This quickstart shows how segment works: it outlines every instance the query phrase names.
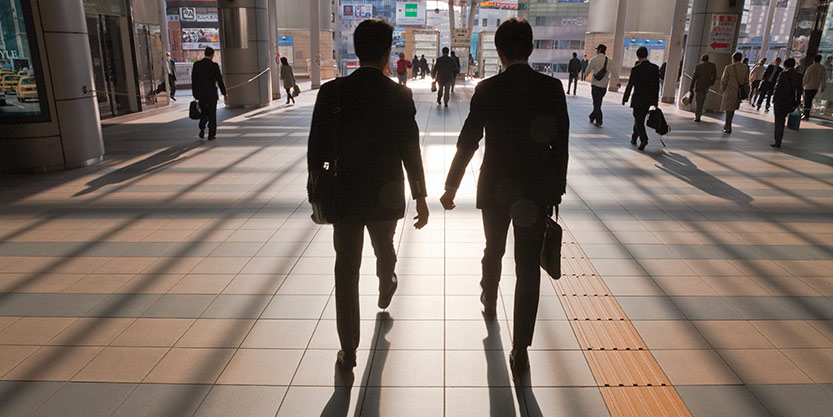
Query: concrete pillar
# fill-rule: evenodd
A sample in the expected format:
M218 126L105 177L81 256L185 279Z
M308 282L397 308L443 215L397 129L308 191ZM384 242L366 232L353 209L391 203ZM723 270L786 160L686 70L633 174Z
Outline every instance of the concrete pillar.
M281 98L280 71L278 60L278 54L279 50L278 43L278 13L277 0L268 0L269 34L270 55L269 60L272 89L272 99L277 100Z
M456 25L455 26L454 5L454 0L448 0L449 8L449 13L450 35L450 39L453 39ZM448 45L449 47L452 45Z
M777 0L770 0L767 10L766 18L766 22L764 26L764 32L762 38L760 57L763 58L767 56L768 46L769 41L771 34L771 30L773 22L776 7L777 3ZM768 60L767 65L772 61Z
M702 56L708 54L711 62L717 66L717 80L708 95L705 105L705 111L712 112L721 111L721 104L722 96L720 92L720 80L725 66L731 63L731 55L735 52L740 26L740 22L743 11L744 0L737 0L733 6L725 0L694 0L691 10L689 33L684 56L684 73L680 87L681 91L689 91L691 83L690 77L693 73ZM714 15L734 16L736 21L734 34L730 37L730 48L719 48L715 39L710 36ZM693 107L688 109L693 111Z
M674 18L670 35L670 40L667 46L667 62L663 88L661 96L661 101L665 103L673 103L675 98L675 93L677 85L677 75L679 71L682 54L682 42L685 29L686 17L688 13L689 0L676 0L674 12Z
M271 80L268 71L261 73L270 67L269 34L267 0L218 0L218 9L222 50L222 67L225 85L233 88L228 91L228 99L225 104L229 107L238 108L256 107L269 105L271 101Z
M612 74L619 74L623 65L624 43L624 36L629 0L618 0L617 18L614 35L614 42L612 46L612 63L616 69ZM609 91L617 91L618 89L617 85L621 81L618 79L614 80L611 76L609 84Z
M310 69L311 89L319 89L321 84L320 58L320 5L318 0L309 0L310 8Z
M467 27L473 32L476 11L479 3L474 0L469 0L468 26Z
M84 9L81 1L51 0L32 0L21 4L30 6L32 14L31 26L37 34L37 44L29 46L33 53L37 48L40 61L43 83L38 86L46 90L45 99L41 104L43 117L29 123L3 124L0 130L0 170L7 172L43 172L75 168L94 164L102 160L104 152L97 102L95 98L91 55Z

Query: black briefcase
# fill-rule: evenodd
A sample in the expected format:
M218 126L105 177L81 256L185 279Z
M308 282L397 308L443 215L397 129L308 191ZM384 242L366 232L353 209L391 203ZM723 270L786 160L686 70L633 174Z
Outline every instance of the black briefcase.
M563 228L551 217L547 217L546 219L544 240L541 253L540 262L541 267L554 279L559 279L561 276L561 247L563 235Z
M201 119L201 110L199 106L199 104L197 100L193 100L190 104L189 109L189 115L190 119L198 120Z

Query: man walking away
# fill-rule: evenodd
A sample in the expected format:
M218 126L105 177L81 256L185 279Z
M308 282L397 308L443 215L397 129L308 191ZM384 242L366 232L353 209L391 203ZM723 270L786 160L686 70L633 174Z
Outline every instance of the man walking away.
M461 66L459 57L455 55L455 51L451 51L450 54L451 58L455 61L455 66L454 75L451 82L451 92L453 92L455 87L457 78L461 70Z
M584 56L583 54L583 58L581 61L581 80L585 80L586 78L586 73L589 62L586 53Z
M593 110L589 117L591 123L600 128L603 122L603 116L601 108L602 102L611 79L617 80L617 88L622 87L618 80L618 71L615 64L606 57L606 45L600 43L596 49L596 54L590 61L587 68L588 74L592 74L591 83L591 93L593 101Z
M774 128L774 143L770 145L777 148L781 147L787 116L799 106L801 100L802 88L802 75L795 69L796 61L792 57L784 61L784 66L785 70L780 73L774 89L774 115L775 119Z
M219 98L217 91L218 86L225 100L227 100L227 94L220 68L218 64L213 61L214 53L214 49L210 47L206 47L204 53L205 57L201 60L194 63L192 69L192 92L194 97L198 102L201 112L201 118L199 124L199 138L204 139L206 124L209 130L208 141L216 139L217 124L216 111Z
M821 91L823 92L825 88L827 74L824 67L821 63L822 55L815 55L813 62L806 70L803 77L804 99L804 103L803 120L809 120L813 101L817 93Z
M732 64L727 65L724 69L721 80L721 87L723 92L722 103L723 108L726 113L726 117L723 132L727 134L732 134L732 122L735 111L739 108L741 100L740 97L740 89L742 85L748 85L749 67L741 62L743 56L741 52L736 52L732 57Z
M636 52L638 62L636 66L632 68L628 83L623 96L622 104L625 105L629 99L632 91L631 106L633 109L634 125L631 140L632 145L636 145L636 139L640 138L640 144L638 150L643 151L648 142L648 138L645 126L645 119L651 106L657 106L660 87L660 71L659 67L648 60L648 51L646 47L639 47Z
M400 59L396 62L398 79L400 85L407 86L407 70L412 67L412 63L405 58L405 54L400 51L399 56Z
M695 100L695 117L694 122L700 122L704 107L705 102L710 88L714 85L717 77L717 73L716 64L709 62L709 55L703 55L701 59L701 63L696 66L694 73L692 77L691 86L690 90Z
M428 72L428 64L427 60L424 55L422 55L420 61L421 75L421 79L424 79L426 75Z
M412 79L416 80L419 74L421 66L420 63L419 58L416 54L411 62L412 64Z
M538 73L531 68L527 61L533 49L533 31L526 21L511 18L501 24L495 35L495 43L504 71L479 83L471 100L470 111L457 142L457 151L450 168L441 202L445 209L453 210L455 197L469 163L477 149L485 128L486 146L477 187L477 206L482 212L486 244L482 260L481 301L487 316L495 317L499 283L509 224L514 228L516 285L514 295L514 333L510 363L517 376L528 367L527 349L532 343L539 298L541 271L539 264L545 229L545 220L553 206L559 204L566 187L569 121L564 90L560 80Z
M573 86L573 95L576 95L577 85L579 74L581 71L581 61L577 57L577 53L573 52L572 57L568 64L568 71L569 75L568 82L568 87L566 93L569 94L571 85Z
M750 105L754 105L755 99L756 101L758 95L761 82L766 68L764 65L767 58L762 58L759 62L755 64L751 70L749 78L750 84L750 88L749 101Z
M417 212L415 227L421 229L428 221L424 173L420 154L419 131L415 118L416 111L410 89L399 85L383 75L382 69L388 66L392 41L393 27L380 19L368 19L361 22L354 31L355 51L361 67L350 75L324 84L319 91L314 109L309 140L308 165L311 172L320 171L333 151L337 159L336 173L338 181L334 198L337 213L333 228L333 241L336 254L335 269L335 303L338 334L341 348L337 356L337 364L346 370L356 366L356 352L360 338L359 279L364 234L367 229L377 259L376 272L379 279L378 307L383 309L388 307L399 282L394 272L396 261L393 239L398 220L405 216L404 164Z
M172 59L170 52L165 52L165 64L166 72L168 79L168 83L170 86L170 92L169 96L171 100L176 101L175 95L176 91L176 82L175 65ZM158 86L156 90L151 93L153 94L159 94L166 90L165 84L161 82Z
M780 66L781 62L780 58L776 57L773 64L768 65L763 76L763 80L761 84L757 104L757 110L760 110L762 104L765 98L766 100L765 111L769 112L771 99L775 84L782 70Z
M455 61L449 56L449 48L445 46L442 50L442 56L437 59L432 71L432 78L438 83L438 91L437 102L439 106L445 95L444 102L446 108L448 104L450 96L450 89L454 76L456 65Z

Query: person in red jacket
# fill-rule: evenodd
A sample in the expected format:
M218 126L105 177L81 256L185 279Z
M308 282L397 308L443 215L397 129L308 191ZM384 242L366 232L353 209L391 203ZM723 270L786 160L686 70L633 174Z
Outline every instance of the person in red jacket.
M404 53L400 52L399 55L399 59L396 63L397 72L399 84L405 86L407 85L407 78L408 80L407 73L408 69L412 67L412 63L406 59Z

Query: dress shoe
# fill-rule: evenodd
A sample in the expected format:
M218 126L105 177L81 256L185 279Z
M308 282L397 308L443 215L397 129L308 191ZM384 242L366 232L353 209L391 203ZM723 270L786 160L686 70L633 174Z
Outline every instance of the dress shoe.
M596 127L600 127L602 126L602 122L598 121L597 121L593 123Z
M199 138L202 139L205 137L205 133L203 129L200 129L198 135Z
M216 136L210 136L206 139L209 141L212 141L216 139Z
M173 96L169 97L172 99L170 100L177 101L175 97Z
M525 371L529 368L529 360L528 353L526 348L521 349L517 349L513 348L510 354L509 361L510 359L510 366L513 372L517 373Z
M694 119L694 122L700 123L702 121L698 118Z
M379 295L378 302L378 307L382 309L386 309L390 304L393 296L398 286L398 279L396 274L394 273L391 279L386 281L380 281Z
M445 103L444 106L445 107L447 108L448 107L448 103Z
M343 350L339 350L337 357L337 363L340 367L345 368L352 368L356 366L356 351L347 352Z
M482 290L480 300L483 306L484 310L484 315L490 318L496 317L496 312L497 296L488 294L486 290Z
M589 122L592 124L594 124L594 120L592 116L589 116Z
M641 141L639 146L638 149L640 151L644 151L645 148L648 142L646 141Z
M781 146L782 145L775 143L773 143L769 146L776 148L780 148Z
M635 145L637 141L637 137L636 135L632 135L630 143L633 145Z

